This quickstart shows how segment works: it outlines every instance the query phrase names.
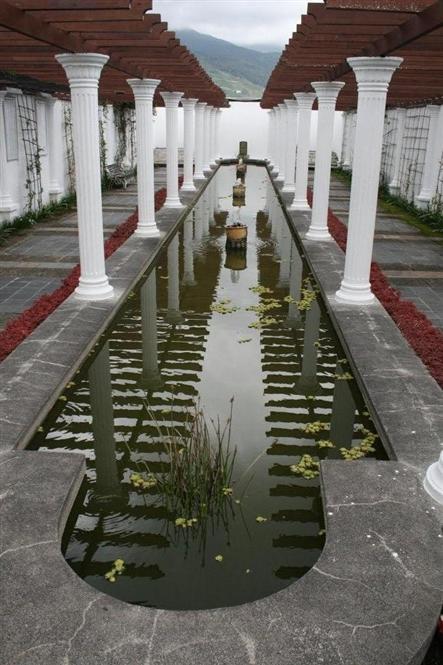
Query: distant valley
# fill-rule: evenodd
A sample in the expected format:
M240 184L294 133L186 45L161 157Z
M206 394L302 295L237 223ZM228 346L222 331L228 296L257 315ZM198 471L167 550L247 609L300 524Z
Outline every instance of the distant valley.
M280 56L280 52L265 52L235 45L227 41L215 38L209 35L192 30L179 30L176 34L181 41L198 59L213 79L224 91L229 98L260 98L270 74Z

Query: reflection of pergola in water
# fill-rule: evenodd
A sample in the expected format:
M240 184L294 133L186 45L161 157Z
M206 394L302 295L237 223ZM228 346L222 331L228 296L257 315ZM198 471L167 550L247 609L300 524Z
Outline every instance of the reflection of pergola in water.
M196 396L208 331L207 322L211 315L210 309L220 267L221 256L218 246L210 249L219 259L199 264L195 251L202 236L208 234L214 207L214 188L210 185L197 204L193 220L192 215L184 222L183 235L184 269L181 294L179 281L180 273L179 239L177 234L167 249L167 308L161 311L157 306L156 269L152 271L140 291L141 318L137 321L132 308L120 321L108 341L97 355L88 373L94 444L96 478L92 498L85 507L86 514L96 520L94 529L75 529L75 542L88 543L81 564L82 569L91 575L91 563L104 535L104 523L106 515L113 507L118 512L124 501L124 512L135 518L163 519L168 515L163 507L130 504L122 495L125 491L121 476L122 468L136 470L136 460L161 452L163 448L152 419L157 413L160 425L163 418L161 411L171 408L171 396L174 392L185 397L174 397L174 408L165 418L179 427L184 418L184 409L192 403L186 396ZM196 287L189 280L189 272L195 274L201 312L190 314L180 310L180 302L186 298L187 290ZM139 393L133 401L142 403L139 408L127 410L127 395L113 396L111 375L121 391L122 382L128 382L130 392L134 375ZM154 533L140 535L139 530L125 534L126 541L144 545L167 546L168 542L164 536ZM131 373L125 380L125 369L116 365L117 347L120 354L130 353ZM156 564L142 569L149 577L162 575ZM108 564L104 562L94 562L94 568L102 573ZM132 421L128 428L114 422L126 417ZM153 469L159 469L161 463L150 460ZM183 361L183 353L192 354L192 359ZM144 398L148 401L152 414L145 409ZM131 328L131 341L127 336L127 328ZM120 346L118 341L122 334L125 338ZM158 325L158 314L165 322ZM181 347L177 355L174 348L177 344ZM116 442L119 438L118 454Z
M324 436L340 446L349 446L353 438L356 406L348 381L334 381L330 373L342 373L342 366L337 361L335 349L331 345L330 334L322 323L320 305L315 300L303 317L294 303L289 303L281 325L264 326L260 331L266 419L270 426L266 434L269 440L267 454L273 458L274 465L270 470L270 495L279 501L279 509L271 518L280 525L286 524L292 533L281 534L273 540L274 546L284 548L304 547L312 549L312 563L316 560L322 545L321 537L317 535L322 512L317 482L295 476L288 468L304 454L318 455L315 444L303 430L306 424L315 420L330 422L331 430ZM278 299L280 290L289 287L289 295L296 301L300 300L303 280L306 276L301 258L276 198L268 191L267 209L269 216L267 223L257 224L257 235L264 242L268 236L274 239L276 254L271 256L265 242L258 254L260 284L271 288ZM282 565L277 573L283 577L292 577L302 575L309 567L302 569ZM288 508L280 506L283 499L288 500ZM320 341L323 347L321 355L317 346ZM314 397L306 403L306 396ZM301 500L303 508L296 504ZM306 529L312 534L306 537Z

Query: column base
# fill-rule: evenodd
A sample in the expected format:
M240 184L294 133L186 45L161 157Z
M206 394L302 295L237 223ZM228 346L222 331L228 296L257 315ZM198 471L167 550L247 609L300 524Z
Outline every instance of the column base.
M217 167L217 163L215 160L210 163L210 167L211 169L215 169Z
M284 179L284 174L280 174L276 177L275 181L279 183L284 183L285 177Z
M165 316L165 319L167 323L174 325L178 325L182 323L183 321L183 316L180 311L176 310L168 310Z
M0 221L10 221L17 215L13 214L18 209L18 205L11 200L7 197L2 197L0 200Z
M400 186L396 184L390 184L388 185L389 193L394 196L398 196L400 193Z
M184 207L179 198L177 197L167 197L165 203L164 202L164 207L171 208L182 208Z
M199 172L195 172L193 178L195 180L202 181L206 180L206 176L204 175L203 171Z
M184 183L180 189L181 192L195 192L197 191L195 186L193 182L191 181L192 182Z
M142 238L158 237L160 236L160 232L156 225L152 224L153 225L145 225L147 226L142 225L138 225L134 233L135 236Z
M114 295L114 288L109 284L107 276L103 279L97 282L91 282L80 277L79 284L74 292L76 298L80 300L89 301L98 301L111 299Z
M440 455L439 460L430 466L427 470L424 482L424 487L427 493L437 502L443 506L443 451Z
M417 208L421 209L423 210L428 208L430 204L431 200L431 197L427 197L426 195L420 195L419 193L419 195L415 197L414 202Z
M212 174L212 170L210 166L208 165L203 168L204 175L205 174Z
M306 239L318 241L327 241L332 240L332 237L327 229L316 229L311 227L305 235Z
M290 211L311 211L311 208L308 203L306 199L302 200L294 200L289 208Z
M336 293L336 300L343 303L354 305L365 305L373 303L375 301L375 297L372 292L369 284L362 286L356 286L348 284L343 280L339 289Z
M281 192L283 193L287 193L294 194L295 192L295 184L293 185L289 184L285 184L282 189Z
M351 165L347 164L343 164L341 168L342 168L343 171L349 172L353 169L351 169Z

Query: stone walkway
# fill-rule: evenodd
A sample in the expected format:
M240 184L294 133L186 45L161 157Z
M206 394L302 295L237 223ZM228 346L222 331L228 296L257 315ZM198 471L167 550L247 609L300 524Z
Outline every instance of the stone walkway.
M401 293L402 297L411 301L439 328L443 329L443 239L434 239L421 233L420 230L392 215L387 214L378 207L374 248L374 259L382 269L392 285ZM337 178L332 177L329 208L347 225L349 212L349 202L350 186ZM309 186L313 186L313 179L311 174Z
M61 216L38 224L23 233L14 235L0 247L0 330L10 320L29 307L40 296L51 292L58 287L69 272L79 261L79 254L76 211L72 210ZM136 185L132 184L125 190L116 189L103 194L104 237L108 238L119 224L126 220L135 210L137 203ZM158 166L155 170L155 186L156 190L166 186L166 169Z

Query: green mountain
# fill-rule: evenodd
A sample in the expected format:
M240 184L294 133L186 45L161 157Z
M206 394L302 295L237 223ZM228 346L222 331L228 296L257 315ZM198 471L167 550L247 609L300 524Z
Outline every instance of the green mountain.
M192 30L180 30L175 32L184 45L195 55L214 80L216 84L220 86L228 97L261 97L264 88L271 72L280 56L278 52L265 53L235 45L229 42Z

